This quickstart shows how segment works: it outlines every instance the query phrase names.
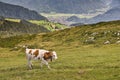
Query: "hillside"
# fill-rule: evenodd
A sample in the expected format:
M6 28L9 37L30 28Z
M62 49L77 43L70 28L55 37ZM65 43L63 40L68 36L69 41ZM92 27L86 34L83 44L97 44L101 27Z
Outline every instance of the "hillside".
M49 30L42 26L39 26L35 24L33 24L25 20L21 20L20 22L16 22L5 20L0 20L0 37L6 37L18 35L25 34L33 34L38 33L49 32Z
M20 6L8 4L6 3L0 2L0 16L11 18L25 19L38 20L48 20L46 18L40 15L36 12L32 10L30 10L26 8Z
M68 18L67 17L66 21L74 22L78 22L83 20L82 19L77 17L78 16L72 16Z
M105 21L111 21L116 20L120 20L120 14L119 16L120 12L120 0L107 0L105 1L107 5L108 3L109 8L110 9L105 12L106 13L100 14L86 21L86 23L91 23L89 24L94 23Z
M57 46L63 45L76 46L85 45L92 44L97 46L102 45L107 43L105 42L110 42L107 44L113 44L120 40L120 21L114 21L110 22L104 22L90 25L86 25L77 27L69 28L64 30L52 32L52 33L41 35L37 35L35 39L38 40L34 42L34 38L32 41L33 43L31 44L31 41L27 43L32 45L33 45L38 44L36 45L37 46L41 47L54 46L52 47ZM38 43L36 42L40 42L42 43L36 44Z
M89 25L85 25L77 27L69 28L62 30L52 32L45 34L39 34L35 36L35 37L30 40L26 40L24 41L21 39L19 40L23 42L21 43L17 43L16 39L14 38L16 37L12 38L12 44L13 43L15 44L10 46L14 46L18 44L23 45L27 44L33 46L40 47L51 47L63 45L72 46L76 46L92 44L96 46L102 45L105 44L112 44L116 43L120 41L120 21L113 21L109 22L103 22L95 24ZM10 40L11 38L4 38L0 40L4 41L3 40L5 41L3 42L9 42L6 40ZM2 44L4 43L0 43L0 45ZM28 42L27 43L25 42L27 41Z
M76 14L84 13L95 12L99 9L102 9L106 7L106 5L100 0L68 0L70 1L64 0L16 0L18 1L14 0L0 0L1 1L6 2L12 4L23 6L30 9L34 10L40 13L48 13L52 12L61 13L78 13Z
M28 20L29 23L35 24L39 26L43 26L44 27L50 31L52 31L64 29L68 27L68 26L63 25L59 23L55 23L44 20ZM9 18L5 18L5 20L6 20L14 22L20 22L20 19Z

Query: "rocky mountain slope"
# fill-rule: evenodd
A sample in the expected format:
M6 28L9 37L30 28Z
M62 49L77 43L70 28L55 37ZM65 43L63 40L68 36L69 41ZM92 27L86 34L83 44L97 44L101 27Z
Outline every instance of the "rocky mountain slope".
M49 32L49 30L48 30L42 26L39 26L35 24L33 24L25 20L21 20L20 22L15 22L4 20L0 20L0 37L8 37L17 35L26 34L34 34L38 33Z
M98 15L94 17L93 18L88 20L87 22L90 23L94 23L107 21L120 20L120 8L119 7L116 7L112 8L103 14Z

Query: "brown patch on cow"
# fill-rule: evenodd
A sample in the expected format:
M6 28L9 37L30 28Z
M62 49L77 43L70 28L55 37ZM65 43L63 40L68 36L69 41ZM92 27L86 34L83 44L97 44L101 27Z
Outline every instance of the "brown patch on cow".
M45 54L44 52L44 57L42 57L46 60L49 60L49 58L52 62L52 57L53 53L51 52L46 52Z
M33 55L32 54L32 50L29 50L29 54Z
M39 50L37 50L32 54L36 56L34 57L37 57L39 53Z

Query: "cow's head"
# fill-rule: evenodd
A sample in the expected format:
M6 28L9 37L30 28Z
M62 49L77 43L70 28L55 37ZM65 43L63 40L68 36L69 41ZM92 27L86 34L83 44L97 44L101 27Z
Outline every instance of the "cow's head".
M56 52L54 50L52 53L52 59L57 59L58 58Z

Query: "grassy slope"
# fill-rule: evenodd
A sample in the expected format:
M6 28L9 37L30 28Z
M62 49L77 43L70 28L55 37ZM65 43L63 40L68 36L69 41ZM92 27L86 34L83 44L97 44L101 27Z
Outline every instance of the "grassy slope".
M35 39L34 39L30 41L28 41L28 44L35 45L37 45L39 47L48 47L46 46L52 47L64 45L71 46L76 46L76 47L81 45L92 44L95 46L103 45L105 41L106 42L108 40L109 40L111 44L115 43L120 40L120 35L117 35L119 32L120 34L119 30L120 32L120 21L113 21L111 22L105 22L91 25L87 25L79 27L75 27L66 29L65 30L55 31L51 33L39 35L36 35ZM87 39L88 41L90 37L94 37L94 41L92 42L90 41L86 42ZM98 33L94 35L93 35L94 33Z
M57 23L54 23L46 21L40 20L41 21L37 20L29 20L29 22L42 26L43 26L49 30L52 31L54 31L54 29L52 29L51 25L55 25L58 29L63 29L67 27L67 26ZM6 18L6 20L16 22L20 22L20 19L14 19Z
M70 29L70 28L63 30L56 31L45 34L38 34L36 35L32 38L32 36L27 36L31 38L30 40L25 39L27 40L24 41L24 36L20 36L21 38L19 43L18 42L17 37L4 38L0 39L0 46L2 47L4 46L1 46L2 44L6 46L7 48L7 42L10 41L11 41L10 45L13 46L17 45L18 44L20 43L21 46L21 44L25 45L26 44L31 45L38 48L44 47L42 48L49 47L47 48L51 47L62 46L60 45L69 46L77 46L75 47L88 44L91 44L95 46L103 45L105 41L109 40L111 44L115 43L120 40L120 35L117 35L118 33L120 34L120 21L113 21L111 22L104 22L96 24L91 25L87 25L79 27L74 27ZM86 42L86 40L89 40L89 37L94 37L94 42ZM93 33L98 33L94 35L93 34ZM3 40L4 42L4 43L2 42ZM27 41L27 44L26 42Z
M28 80L26 79L33 80L41 80L39 79L46 80L119 80L120 76L120 58L119 60L120 55L120 51L119 49L120 45L108 45L98 48L93 47L89 46L79 47L78 48L72 47L56 47L55 49L58 54L59 59L51 63L50 64L53 69L52 70L48 70L44 65L43 69L40 69L38 61L33 61L34 67L34 69L32 70L28 70L26 64L26 60L25 55L23 52L13 51L8 50L10 49L0 48L1 51L0 56L0 79L3 80Z
M56 31L51 33L34 35L15 37L0 39L0 46L5 48L0 48L1 53L0 54L0 79L3 80L28 80L26 79L33 80L40 80L38 79L47 80L119 80L120 78L120 58L119 60L120 54L120 45L116 44L102 45L104 41L109 40L113 43L115 43L120 36L115 36L117 35L113 33L120 31L120 22L118 21L114 21L112 22L95 24L93 25L87 25L83 27L75 27L70 29L66 29L61 31ZM16 45L23 45L27 44L31 44L31 47L37 48L54 49L58 54L58 58L59 59L54 62L50 63L52 68L54 68L52 70L48 70L46 66L42 69L39 68L39 62L33 61L34 66L34 70L28 70L26 64L25 54L24 54L23 50L24 49L15 51L9 49L12 48ZM84 42L94 32L98 32L100 34L95 35L95 43L84 43ZM107 31L108 33L103 35L103 31L104 32ZM6 47L10 47L11 48L6 48Z

